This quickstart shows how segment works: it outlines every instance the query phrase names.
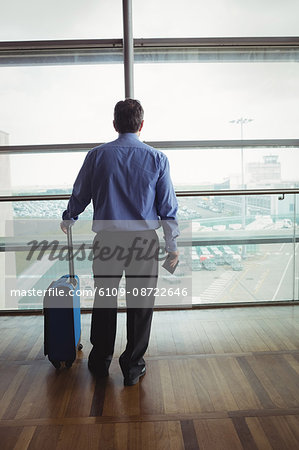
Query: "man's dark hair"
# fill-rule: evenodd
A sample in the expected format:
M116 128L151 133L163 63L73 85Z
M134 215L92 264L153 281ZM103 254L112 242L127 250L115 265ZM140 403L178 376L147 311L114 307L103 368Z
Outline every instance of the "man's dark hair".
M144 115L144 111L139 101L132 99L127 99L123 101L119 101L115 106L114 111L114 121L116 129L120 133L136 133L140 128Z

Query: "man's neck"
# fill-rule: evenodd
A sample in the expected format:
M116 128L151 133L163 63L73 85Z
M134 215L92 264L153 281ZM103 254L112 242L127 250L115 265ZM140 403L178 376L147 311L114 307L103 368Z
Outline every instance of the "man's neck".
M140 136L140 131L139 131L135 133L131 132L119 133L119 137L121 137L123 135L129 134L133 136L136 136L138 139Z

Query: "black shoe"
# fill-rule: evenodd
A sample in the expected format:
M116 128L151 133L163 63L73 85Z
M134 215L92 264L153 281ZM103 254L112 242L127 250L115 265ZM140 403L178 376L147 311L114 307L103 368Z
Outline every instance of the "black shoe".
M99 378L109 377L109 373L108 369L100 369L96 367L89 361L88 362L88 367L91 373L95 376Z
M137 377L133 378L124 378L124 385L127 386L132 386L138 383L139 379L146 374L146 369L145 367L141 370L140 374Z

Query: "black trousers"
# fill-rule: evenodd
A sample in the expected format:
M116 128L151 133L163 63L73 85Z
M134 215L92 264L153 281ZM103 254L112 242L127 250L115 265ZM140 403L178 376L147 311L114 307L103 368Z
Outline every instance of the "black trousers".
M146 364L143 357L148 346L155 298L154 291L157 285L158 269L158 240L156 232L152 230L145 231L126 231L116 232L102 231L96 235L93 245L93 268L95 287L95 295L91 327L91 342L93 346L89 358L92 365L101 371L109 368L113 356L117 324L117 297L120 279L125 271L126 285L125 290L127 310L127 345L119 360L124 377L134 378Z

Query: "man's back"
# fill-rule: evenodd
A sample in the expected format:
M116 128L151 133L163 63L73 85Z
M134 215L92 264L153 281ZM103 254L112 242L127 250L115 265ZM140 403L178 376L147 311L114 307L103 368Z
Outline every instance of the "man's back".
M63 213L63 219L69 220L78 216L92 200L94 212L93 217L93 231L98 232L104 229L114 230L118 229L122 230L126 229L137 230L156 229L160 226L159 219L161 219L165 225L166 240L173 240L174 236L178 234L176 221L177 201L172 183L170 178L169 163L166 155L142 142L135 133L123 133L114 141L102 145L91 150L87 155L83 165L74 184L73 192L68 205L68 209Z
M114 141L103 145L94 149L89 153L92 160L91 188L95 214L93 219L102 220L158 220L158 215L155 201L156 193L156 186L160 177L164 171L166 163L166 157L159 151L141 142L135 134L130 133L120 134L120 137Z

